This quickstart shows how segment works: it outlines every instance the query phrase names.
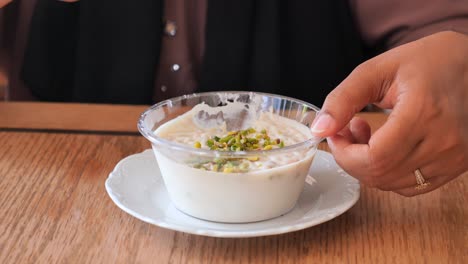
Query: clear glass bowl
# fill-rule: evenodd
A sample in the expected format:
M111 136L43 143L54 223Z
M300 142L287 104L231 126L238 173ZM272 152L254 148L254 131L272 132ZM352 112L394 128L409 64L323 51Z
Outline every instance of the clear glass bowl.
M205 93L186 95L161 102L152 106L142 114L138 123L138 128L142 135L150 141L158 163L163 180L173 204L181 211L189 215L202 219L219 222L238 223L260 221L276 217L286 213L294 207L301 193L318 145L322 138L311 137L304 141L296 144L270 150L252 151L218 151L206 149L200 149L167 140L155 135L154 131L167 122L187 112L200 103L204 103L213 107L222 105L226 100L244 103L247 108L254 107L261 112L271 112L275 114L298 122L308 130L320 108L303 101L279 95L249 92L211 92ZM202 170L193 166L193 160L236 159L248 159L253 157L269 164L264 169L241 173L227 173ZM237 122L246 115L240 115L234 120ZM275 124L279 126L286 124Z

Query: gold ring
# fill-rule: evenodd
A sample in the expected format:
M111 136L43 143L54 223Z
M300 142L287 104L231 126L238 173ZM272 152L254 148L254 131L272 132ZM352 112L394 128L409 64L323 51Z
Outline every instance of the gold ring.
M414 171L414 173L416 177L417 186L414 188L417 190L423 190L427 188L430 184L430 182L426 181L423 176L419 168Z

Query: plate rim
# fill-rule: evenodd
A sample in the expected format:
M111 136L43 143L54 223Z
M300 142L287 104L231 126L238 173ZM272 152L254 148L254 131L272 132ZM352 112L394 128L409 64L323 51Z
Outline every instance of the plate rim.
M356 189L352 198L353 198L339 208L339 212L332 214L326 214L318 219L316 218L310 221L286 226L270 227L265 229L259 230L240 231L221 230L218 231L210 229L201 229L197 227L187 227L187 226L155 219L147 217L123 205L115 194L110 186L110 182L122 165L131 159L137 158L143 155L154 155L152 149L147 149L142 152L130 155L120 160L109 174L105 182L105 189L111 199L115 205L128 214L142 221L162 228L191 234L211 237L230 238L235 238L258 237L284 234L301 230L324 223L338 217L346 212L356 204L360 197L360 186L359 181L356 180ZM252 223L223 223L213 222L197 218L194 218L201 221L218 224L239 225L247 225ZM334 159L331 153L321 150L317 150L317 154L323 155L323 154L331 156ZM179 210L183 214L190 216ZM350 177L350 174L345 173ZM337 163L336 165L341 168ZM290 212L295 209L293 208Z

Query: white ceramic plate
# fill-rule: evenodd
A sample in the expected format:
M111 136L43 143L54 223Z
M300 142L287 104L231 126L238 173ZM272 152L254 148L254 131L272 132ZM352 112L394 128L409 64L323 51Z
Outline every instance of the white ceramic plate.
M310 173L317 182L310 184L306 184L297 204L289 213L276 218L260 222L241 224L231 224L219 223L202 220L186 215L174 207L170 200L159 171L158 165L151 149L144 152L126 157L117 164L114 170L109 176L105 183L106 189L113 202L125 212L143 221L165 228L198 235L217 237L250 237L280 234L303 229L319 224L339 216L355 204L358 200L360 187L358 181L347 174L337 165L331 154L323 151L317 151Z

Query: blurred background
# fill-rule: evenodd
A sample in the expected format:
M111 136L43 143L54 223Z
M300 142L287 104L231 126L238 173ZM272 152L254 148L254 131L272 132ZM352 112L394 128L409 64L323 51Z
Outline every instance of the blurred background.
M336 80L341 81L358 63L388 49L437 32L445 30L451 30L468 33L468 0L456 0L452 1L440 0L434 0L428 1L420 0L408 1L398 0L382 1L360 0L349 0L347 1L337 1L329 4L331 6L337 5L336 3L340 2L347 3L347 11L351 12L353 21L349 20L339 21L339 16L330 18L327 14L318 18L319 23L314 32L323 33L327 37L329 32L336 32L335 28L341 29L341 25L333 25L342 22L354 22L348 27L360 32L351 32L355 41L356 47L351 47L343 50L344 52L353 53L349 61L348 65L343 66L343 72L339 72L334 81L325 80L324 74L317 74L318 83L309 82L306 87L312 86L325 87L324 82L329 90L333 89L339 82L335 82ZM21 78L21 73L32 19L37 3L50 3L57 0L50 0L51 2L36 0L0 0L0 101L35 101L37 100L31 93ZM188 61L183 61L185 64L175 61L180 64L173 64L157 74L152 71L149 75L153 76L165 76L158 81L171 82L179 94L184 94L193 92L193 87L197 87L192 79L200 79L200 69L202 65L201 59L205 55L203 43L198 47L198 40L203 39L199 37L188 34L185 35L177 33L179 46L183 47L183 51L190 55ZM172 13L176 14L176 9L179 21L186 20L185 23L174 24L173 30L182 32L184 29L193 31L191 20L194 7L203 2L179 1L168 2L175 6ZM162 43L161 54L165 50L170 58L165 60L161 59L159 66L167 66L163 63L168 63L174 54L182 53L177 49L173 47L176 46L167 41L167 39L177 40L168 30L173 21L166 20L164 29L165 34L160 43ZM50 59L47 54L39 58L33 57L28 61L37 61L43 59L28 72L41 76L41 70L44 61L49 63ZM154 88L158 100L165 99L164 96L169 97L171 90L156 81ZM45 20L50 19L48 23L61 26L56 23L70 18L66 15L52 19L49 15L47 19L34 15L34 26L38 20L41 24ZM66 38L57 37L56 31L48 32L48 34L55 37L48 39L46 47L55 46L60 46L65 42L59 42ZM121 79L116 79L117 81L113 83L111 78L107 79L103 78L103 82L109 86L103 89L113 90L119 86L125 86ZM123 27L119 23L120 29L112 31L119 33L114 35L119 35L132 36L130 43L132 42L145 43L146 39L143 41L134 40L133 35L128 33L135 33ZM348 36L345 40L341 39L340 33L333 33L332 35L337 35L341 41L331 38L330 43L334 44L338 43L337 46L352 46ZM58 67L54 65L57 72L65 74L57 74L52 77L60 80L58 76L62 76L67 73L76 74L71 70L67 71L67 67ZM113 103L119 103L118 96L112 95L102 101ZM320 28L328 26L323 22L328 19L331 25L328 31L322 32ZM190 87L176 86L180 82L189 80ZM131 81L129 86L133 86L134 82L139 83L139 78L129 78L126 79ZM123 54L118 58L135 57L135 53ZM45 39L42 31L35 35L36 39ZM125 8L133 4L125 3L121 11L125 15L127 11ZM113 19L123 21L123 19L118 12ZM296 13L286 18L286 23L296 17ZM175 76L175 71L181 76L168 81L169 76ZM296 24L291 24L302 29L309 25ZM202 53L203 56L191 56L194 51ZM297 30L302 35L298 42L303 42L304 35L301 30ZM343 64L342 56L336 55L342 61L338 61L336 65ZM293 66L297 66L301 69L299 66L308 65L294 62ZM354 55L354 51L362 51L362 55ZM63 0L59 3L68 2L73 2L77 0ZM85 101L100 101L93 97ZM62 61L68 62L69 60L58 55ZM127 63L132 66L128 67L127 71L133 70L133 64ZM334 63L330 63L329 68L336 68ZM307 17L312 9L304 11ZM85 85L77 86L81 92ZM203 36L203 29L196 34ZM131 103L136 102L141 104L141 100L130 101ZM38 97L43 98L43 94L36 93ZM132 21L132 17L129 17L124 23L128 21ZM51 82L44 82L48 88ZM110 2L102 1L103 5L107 8L105 4ZM110 61L108 57L104 57L104 61ZM42 49L38 49L40 54L43 54ZM315 56L312 60L319 61ZM249 89L253 86L246 86L245 88ZM289 94L288 90L288 95L295 97L294 94ZM320 42L312 38L313 42ZM265 67L261 63L259 68ZM71 93L72 88L66 93ZM52 96L55 91L52 88ZM293 26L291 31L296 30ZM321 67L322 62L317 64ZM141 57L152 57L145 55ZM306 45L308 50L311 47ZM117 74L118 77L124 74ZM327 3L328 7L328 3L324 1L320 3ZM163 12L171 13L167 10ZM163 18L168 14L163 14ZM171 52L167 52L170 47ZM51 101L61 101L55 99ZM286 1L281 3L290 3ZM301 2L301 8L304 3ZM263 27L261 32L265 31ZM338 54L333 51L332 54ZM91 57L96 54L90 54ZM295 80L298 78L289 78ZM32 84L31 87L37 87ZM140 12L136 12L139 16ZM155 13L154 17L158 17ZM97 17L101 21L101 17ZM200 83L199 86L204 87ZM35 32L34 29L30 32Z
M33 97L20 79L19 74L26 44L28 30L36 0L15 0L4 7L0 9L0 100L34 100ZM11 0L0 0L0 6L4 5Z

